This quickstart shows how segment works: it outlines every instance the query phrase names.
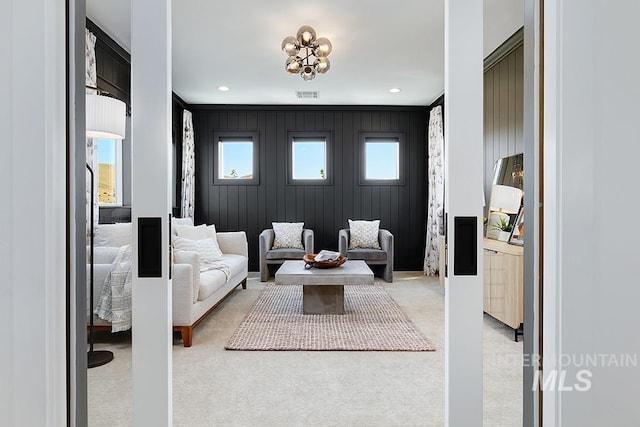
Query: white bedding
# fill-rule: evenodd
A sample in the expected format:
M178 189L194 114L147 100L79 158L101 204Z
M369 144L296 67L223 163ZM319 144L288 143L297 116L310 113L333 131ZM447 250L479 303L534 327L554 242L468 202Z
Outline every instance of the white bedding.
M120 246L110 272L106 277L103 285L101 294L94 311L97 316L102 319L111 322L112 326L112 332L124 331L131 328L131 302L132 280L132 245Z

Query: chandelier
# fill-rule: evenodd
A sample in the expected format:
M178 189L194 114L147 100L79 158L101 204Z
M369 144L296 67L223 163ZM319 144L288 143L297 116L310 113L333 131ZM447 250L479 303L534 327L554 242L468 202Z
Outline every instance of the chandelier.
M317 73L326 73L330 67L330 62L328 56L332 50L332 46L329 40L323 37L318 38L314 29L309 26L301 26L298 31L296 37L290 36L286 37L282 43L281 48L288 56L285 65L285 70L291 74L299 74L306 82L314 79Z

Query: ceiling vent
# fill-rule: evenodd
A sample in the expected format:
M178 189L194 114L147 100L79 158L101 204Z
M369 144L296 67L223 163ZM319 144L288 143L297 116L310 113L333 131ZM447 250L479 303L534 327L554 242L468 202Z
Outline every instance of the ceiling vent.
M319 98L319 91L296 91L296 97L299 99L315 99Z

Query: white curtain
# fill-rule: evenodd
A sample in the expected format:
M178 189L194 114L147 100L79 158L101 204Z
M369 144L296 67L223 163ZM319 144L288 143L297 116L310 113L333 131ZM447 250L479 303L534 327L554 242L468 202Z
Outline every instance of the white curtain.
M87 204L90 204L91 194L94 194L94 202L92 207L94 215L94 224L98 224L99 215L97 195L98 185L97 154L95 147L95 141L91 138L86 138L86 163L91 167L94 172L94 185L91 189L89 172L87 172L86 190ZM85 67L86 71L85 84L90 87L97 88L97 81L96 60L95 49L96 37L87 29L85 29ZM96 90L86 88L86 93L95 93ZM87 208L87 219L91 211ZM88 228L87 233L90 233Z
M438 274L439 266L439 242L438 237L444 233L444 141L442 117L442 110L441 106L436 106L431 110L428 128L428 191L426 246L423 270L425 275L433 276Z
M195 156L194 137L192 117L192 113L184 109L183 116L183 135L182 142L183 146L182 163L182 181L181 214L183 218L194 218L195 179Z

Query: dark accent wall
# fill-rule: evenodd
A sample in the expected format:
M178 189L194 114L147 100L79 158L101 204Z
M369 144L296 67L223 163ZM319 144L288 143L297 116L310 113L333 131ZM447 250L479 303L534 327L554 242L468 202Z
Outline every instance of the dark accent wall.
M245 230L248 238L250 270L258 270L258 235L274 221L305 221L305 226L314 230L316 251L323 249L337 250L339 229L348 227L347 219L380 219L382 228L388 229L395 235L395 265L397 270L421 270L423 265L426 209L426 135L428 107L354 107L204 106L193 106L196 155L196 223L215 224L219 231ZM214 131L257 131L259 135L259 185L212 185L213 155L212 145ZM403 132L406 137L406 181L404 185L359 185L360 132L384 132L395 131ZM333 168L333 185L287 185L287 131L329 131L333 135L330 163Z
M127 222L131 222L131 206L99 206L99 224L110 224Z
M500 47L485 61L484 82L484 170L485 212L488 208L494 164L500 158L524 152L523 134L524 83L523 54L523 31L518 31Z
M130 54L120 46L91 20L86 19L86 28L96 36L95 52L96 54L96 67L98 88L109 93L127 104L129 115L131 79Z

